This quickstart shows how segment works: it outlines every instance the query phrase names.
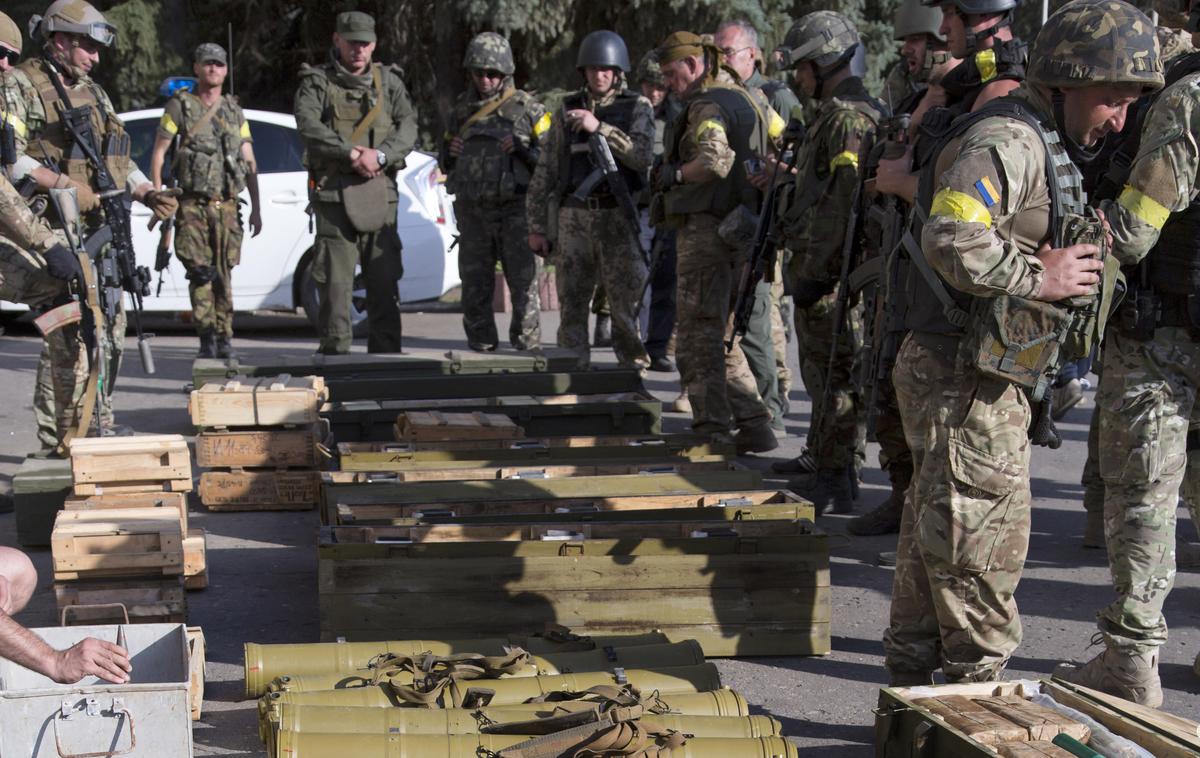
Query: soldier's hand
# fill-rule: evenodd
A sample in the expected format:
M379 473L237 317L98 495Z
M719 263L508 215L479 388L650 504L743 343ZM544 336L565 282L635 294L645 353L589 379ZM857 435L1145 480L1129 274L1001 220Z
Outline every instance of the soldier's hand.
M255 208L251 211L249 218L249 224L252 237L256 237L262 232L262 218L259 209Z
M510 154L514 152L515 148L515 137L510 133L500 140L500 144L501 148L505 153Z
M52 277L64 281L71 281L78 277L82 272L77 256L61 244L56 244L43 254L46 264L47 271Z
M528 244L531 250L536 254L542 257L548 256L550 252L550 244L545 235L534 233L530 233L528 237Z
M62 175L56 184L56 188L63 188L74 187L76 191L76 195L77 203L80 213L86 213L96 209L100 206L100 198L88 185Z
M461 156L463 149L463 141L461 137L455 136L450 141L448 147L449 156L456 158Z
M381 171L378 160L377 151L373 149L357 147L357 157L352 159L352 168L360 175L368 178L372 178L378 175Z
M911 172L912 158L912 147L910 146L903 152L902 157L894 158L879 158L875 178L875 190L880 193L891 194L911 204L915 195L917 180L917 175Z
M1097 246L1089 244L1079 244L1064 248L1051 249L1049 243L1044 243L1035 255L1042 262L1045 269L1041 286L1034 299L1047 302L1056 302L1066 298L1087 296L1093 294L1100 279L1103 263L1098 257L1100 251Z
M164 190L149 190L144 196L142 202L153 211L154 215L160 220L165 220L175 214L179 206L178 198L183 191L178 188Z
M127 683L132 669L128 653L125 649L109 642L89 637L66 650L56 651L49 677L60 684L73 684L88 676L95 676L115 684Z
M566 112L566 119L569 126L575 131L581 131L588 134L596 132L599 126L600 122L591 111L584 109L574 109Z

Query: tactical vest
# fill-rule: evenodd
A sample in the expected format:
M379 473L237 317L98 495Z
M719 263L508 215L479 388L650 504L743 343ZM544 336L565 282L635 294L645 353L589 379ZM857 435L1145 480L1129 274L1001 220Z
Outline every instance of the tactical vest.
M308 68L302 73L316 73L324 79L326 95L321 121L349 142L362 121L370 112L375 105L377 95L373 86L359 87L346 87L336 82L332 62ZM367 129L363 141L367 147L377 146L389 136L396 127L392 119L387 82L388 72L381 63L372 63L372 71L379 73L382 104L372 122ZM346 172L340 162L320 159L306 153L305 162L320 186L332 189L338 175ZM389 163L389 168L393 167L396 163Z
M596 167L591 157L587 133L566 128L564 117L562 126L566 139L562 140L562 151L560 156L558 189L560 197L572 193L592 174ZM628 135L631 131L639 96L630 90L619 92L610 104L596 108L593 113L600 122L608 124ZM636 195L647 183L642 173L629 168L618 160L617 166L630 192ZM564 99L561 112L588 108L584 92L575 92ZM591 193L592 197L604 197L609 195L607 185L602 185Z
M19 65L38 93L47 121L39 133L29 135L26 151L30 156L46 165L55 166L59 172L99 192L95 172L85 154L73 140L62 120L62 111L68 106L62 102L46 68L47 64L40 59L30 58ZM72 107L85 107L89 109L89 118L99 144L100 154L116 186L123 189L132 167L130 156L131 140L116 115L105 108L95 82L85 86L66 87Z
M246 185L247 166L241 155L241 114L231 96L223 96L223 101L218 110L198 131L194 131L196 125L208 108L200 98L189 93L182 93L177 96L181 106L180 140L172 166L180 186L185 192L216 199L235 198ZM232 123L222 117L236 118L237 123Z
M1028 56L1028 46L1018 39L996 42L992 48L977 51L949 72L940 83L950 97L955 100L959 113L971 112L979 94L985 86L996 81L1009 80L1021 82L1025 79Z
M690 98L690 102L715 104L721 111L725 122L727 139L736 156L733 166L725 178L705 182L674 185L663 196L663 206L666 217L678 220L689 214L708 212L722 218L741 204L753 212L758 212L762 194L747 182L746 161L756 156L765 156L771 148L767 122L746 90L738 86L715 83ZM695 127L682 118L677 118L669 125L666 139L667 163L679 163L682 142L688 130Z
M463 140L462 153L455 159L447 181L447 189L458 200L504 202L525 194L531 178L530 168L514 154L505 153L501 146L501 140L513 134L515 126L526 113L533 98L523 91L517 91L493 112L458 134Z

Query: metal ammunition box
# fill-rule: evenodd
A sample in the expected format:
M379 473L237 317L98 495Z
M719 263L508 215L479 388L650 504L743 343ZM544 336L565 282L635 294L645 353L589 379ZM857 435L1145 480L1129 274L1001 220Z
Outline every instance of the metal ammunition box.
M708 656L822 654L830 651L829 553L826 538L807 521L751 521L523 524L519 525L450 524L409 527L323 527L319 543L319 604L323 639L348 638L356 641L397 637L461 638L540 629L547 623L564 624L582 633L631 633L659 630L672 640L697 639Z
M447 398L486 398L511 395L531 395L540 396L609 394L645 391L640 373L631 369L607 369L598 371L471 374L440 376L371 376L326 378L333 403L367 400L435 400Z
M69 460L38 458L31 457L26 459L13 478L12 486L18 542L25 547L42 547L51 545L51 535L57 512L63 509L64 503L72 488L71 466Z

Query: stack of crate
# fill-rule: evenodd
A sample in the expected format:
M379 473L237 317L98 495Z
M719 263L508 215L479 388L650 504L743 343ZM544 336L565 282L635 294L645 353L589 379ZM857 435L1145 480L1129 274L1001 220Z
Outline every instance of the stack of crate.
M320 479L319 470L327 427L318 415L329 394L320 376L294 377L283 373L273 378L236 377L223 382L209 383L191 393L189 412L198 431L196 443L198 465L211 469L200 474L199 499L211 511L311 510L319 500Z
M51 538L56 598L64 623L100 623L114 619L144 622L183 622L186 618L185 589L201 589L207 585L204 530L188 526L186 496L192 488L191 458L185 439L176 434L75 440L69 444L73 493L56 519Z

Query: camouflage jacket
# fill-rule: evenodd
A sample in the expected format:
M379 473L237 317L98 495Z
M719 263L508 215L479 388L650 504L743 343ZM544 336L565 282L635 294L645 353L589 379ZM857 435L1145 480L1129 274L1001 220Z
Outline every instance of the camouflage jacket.
M19 193L4 175L0 173L0 234L23 250L42 253L62 241L45 220L34 214Z
M785 123L792 118L804 119L803 109L798 98L789 86L781 82L769 80L756 69L754 74L742 83L746 88L760 90L764 95L771 108Z
M566 136L562 113L552 114L550 127L545 133L545 141L526 196L526 210L530 234L546 234L549 227L549 212L558 190L562 149ZM607 140L614 157L619 163L636 172L648 173L652 163L655 134L653 107L646 98L639 96L630 131L626 133L610 124L600 122L599 131ZM615 88L598 100L585 89L581 92L591 109L612 103L620 92Z
M919 84L912 77L906 62L903 58L891 67L884 81L880 95L880 99L895 113L902 102L919 89Z
M170 139L179 136L179 141L172 164L172 173L185 193L220 199L234 198L244 187L248 168L242 156L241 145L252 141L249 126L236 99L230 95L222 96L214 114L198 131L194 127L209 108L200 98L188 92L179 92L166 103L157 132L158 136Z
M477 201L492 205L510 202L526 192L540 153L539 144L551 124L551 118L545 107L526 91L512 88L510 78L503 89L491 97L480 100L475 98L473 87L459 96L452 111L444 138L441 161L443 170L448 174L447 189L459 200ZM463 140L463 152L458 158L450 157L448 143L456 136ZM512 154L505 153L499 142L510 134L514 138L515 148ZM482 109L494 107L496 101L503 101L483 118L471 121Z
M1157 242L1159 233L1171 214L1186 209L1200 191L1200 147L1196 144L1200 130L1200 73L1194 73L1171 85L1159 95L1147 114L1139 152L1132 165L1125 189L1116 201L1103 203L1102 208L1111 227L1114 239L1113 252L1123 264L1132 264L1141 260Z
M1041 287L1044 268L1033 253L1051 236L1050 221L1051 204L1046 166L1046 150L1041 137L1024 121L996 115L973 124L959 140L952 140L941 153L935 172L936 179L929 218L922 231L921 248L931 267L954 289L970 295L992 297L1005 293L1032 299ZM1010 96L1025 99L1037 112L1048 118L1052 106L1034 90L1021 86Z
M781 194L777 210L780 214L786 247L794 252L789 268L789 279L834 282L839 275L851 203L860 180L859 172L860 152L865 142L870 140L886 109L868 96L859 78L849 78L840 83L829 98L821 103L807 137L798 150L796 181Z

